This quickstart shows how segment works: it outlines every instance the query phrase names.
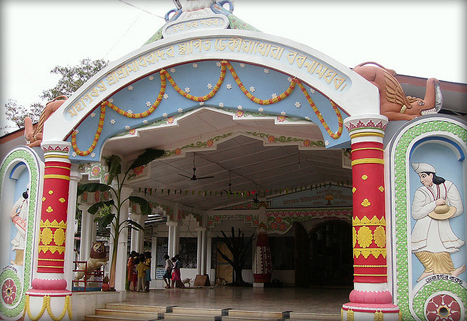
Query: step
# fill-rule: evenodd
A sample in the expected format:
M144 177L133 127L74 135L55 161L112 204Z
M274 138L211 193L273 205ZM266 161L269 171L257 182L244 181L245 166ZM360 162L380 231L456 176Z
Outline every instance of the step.
M200 315L202 314L196 315L197 314L192 315L188 314L170 313L165 313L163 317L165 321L166 320L174 320L185 321L183 320L190 321L219 321L224 320L224 317L220 315Z
M341 315L339 314L329 314L309 313L304 313L290 312L290 317L289 321L308 321L312 320L314 321L316 320L323 321L332 320L330 321L337 320L341 321Z
M222 321L289 321L289 319L280 318L270 317L262 317L251 315L253 316L222 316Z
M105 305L107 309L131 311L144 312L163 313L170 312L172 308L173 307L158 306L140 305L128 303L124 303L115 302L111 303L106 303L106 305Z
M199 308L176 307L172 307L172 312L175 314L184 314L197 315L214 316L218 316L227 315L227 309L223 309L219 308L220 309Z
M103 309L95 309L95 314L98 315L104 315L122 317L126 317L128 321L134 318L140 318L148 320L153 320L158 318L160 314L156 312L134 311L121 310L105 309L101 308Z
M279 319L283 319L284 317L288 317L289 312L276 312L258 311L238 310L234 309L230 309L228 312L228 316L231 317L253 317L266 318Z
M138 317L131 317L130 319L128 315L118 316L120 315L101 315L94 314L92 315L86 315L84 320L87 321L126 321L131 320L142 321L146 321L159 320L163 318L163 316L156 318L150 318Z

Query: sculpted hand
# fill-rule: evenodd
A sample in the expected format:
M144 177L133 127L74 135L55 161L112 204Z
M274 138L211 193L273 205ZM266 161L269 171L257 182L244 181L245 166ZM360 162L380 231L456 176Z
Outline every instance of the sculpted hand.
M436 199L436 203L437 207L438 205L442 205L446 204L446 203L445 199L438 199L437 201Z

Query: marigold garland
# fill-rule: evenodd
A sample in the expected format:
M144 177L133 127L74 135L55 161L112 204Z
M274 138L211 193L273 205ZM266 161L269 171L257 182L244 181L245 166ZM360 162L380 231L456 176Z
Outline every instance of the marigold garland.
M338 139L341 135L343 131L343 120L342 115L339 110L335 104L331 99L330 101L331 105L333 108L335 112L338 119L338 131L335 133L332 132L324 119L318 109L314 102L303 85L298 79L294 79L297 83L308 102L314 111L316 115L329 135L334 139Z
M177 92L184 97L193 101L202 102L204 102L208 100L214 96L218 91L221 87L221 86L224 81L226 73L226 65L231 65L227 62L222 60L221 67L221 74L216 84L212 90L211 92L204 96L194 96L184 91L178 86L170 75L166 70L161 71L161 76L162 74L166 77L167 77L170 83Z
M105 117L106 106L108 106L118 113L128 118L138 119L147 117L153 113L157 108L162 100L166 89L166 80L168 79L169 82L177 92L184 97L193 101L200 102L204 102L213 97L221 87L224 82L227 68L228 68L240 89L249 99L255 103L262 105L268 105L276 103L286 98L292 93L297 83L298 85L318 118L327 132L333 139L337 139L342 135L343 129L343 118L336 104L331 99L330 102L338 119L338 130L336 133L332 132L305 88L301 82L297 78L292 79L291 83L285 92L273 98L266 100L260 99L251 94L245 87L239 78L234 68L229 62L225 60L221 62L221 73L217 82L213 89L207 95L201 96L196 96L189 94L180 88L166 70L161 70L160 73L161 84L160 91L156 100L148 110L136 114L123 110L109 101L105 101L101 103L101 112L98 127L91 146L85 151L80 150L77 145L77 130L73 130L71 140L72 146L77 155L82 156L86 156L92 153L96 146L99 140L103 129Z
M227 62L223 62L223 64L226 63L228 68L240 89L249 99L255 103L262 105L267 105L276 103L284 99L290 95L293 91L295 87L295 81L291 81L291 83L289 87L285 92L274 98L272 98L268 100L263 100L256 97L249 92L244 86L231 64Z

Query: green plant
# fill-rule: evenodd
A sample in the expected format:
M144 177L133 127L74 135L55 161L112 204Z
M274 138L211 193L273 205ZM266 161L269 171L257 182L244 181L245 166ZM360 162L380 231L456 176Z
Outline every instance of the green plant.
M123 199L122 191L132 169L145 165L165 154L163 150L151 149L147 149L144 153L140 154L124 173L122 173L122 161L119 156L113 155L106 159L109 175L106 184L98 183L91 183L83 184L78 186L78 196L86 192L102 192L109 191L112 196L111 200L98 202L92 205L87 211L93 215L98 214L93 220L98 223L98 229L102 231L110 227L110 236L114 244L112 253L112 257L110 271L110 277L109 284L112 291L115 287L115 277L117 257L118 242L121 232L126 228L139 230L143 230L143 227L131 219L127 219L120 221L121 212L123 204L127 201L138 204L143 215L148 215L151 211L150 205L148 201L141 197L133 196ZM113 207L114 211L108 209Z

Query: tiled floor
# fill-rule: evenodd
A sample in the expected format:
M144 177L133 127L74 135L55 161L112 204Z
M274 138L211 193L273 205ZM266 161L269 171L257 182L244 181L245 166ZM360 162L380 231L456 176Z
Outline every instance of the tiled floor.
M211 287L176 289L160 289L152 290L148 293L136 292L128 292L126 301L136 304L163 306L196 307L199 308L230 308L251 311L258 311L279 312L290 311L303 313L335 314L340 315L340 311L343 304L349 302L348 296L352 289L350 288L271 288L243 288L227 286L219 287Z

